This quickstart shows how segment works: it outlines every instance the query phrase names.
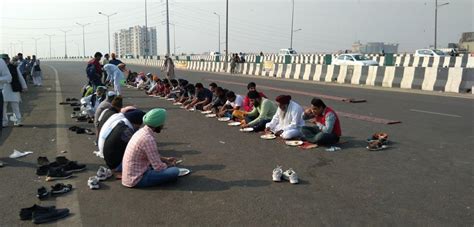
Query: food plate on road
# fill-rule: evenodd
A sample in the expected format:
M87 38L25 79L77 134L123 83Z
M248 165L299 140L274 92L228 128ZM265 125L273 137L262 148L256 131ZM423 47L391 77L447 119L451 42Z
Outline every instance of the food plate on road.
M195 111L195 108L192 108L188 109L188 111L193 112Z
M204 116L208 118L212 118L216 117L216 114L208 114Z
M183 162L183 160L181 159L179 160L178 160L174 163L177 165Z
M178 176L180 177L188 175L191 171L189 169L183 168L179 168L179 174Z
M228 117L222 117L217 119L219 120L217 121L220 121L225 122L230 120L230 118Z
M291 146L299 146L303 144L303 141L299 140L288 140L290 141L285 141L286 145Z
M213 112L210 110L206 111L201 111L202 114L210 114Z
M177 102L172 104L177 106L179 105L183 105L182 104L181 102Z
M183 106L180 106L181 109L185 109L187 107Z
M172 98L168 98L165 100L170 101L174 101L176 99Z
M227 124L230 126L240 126L241 124L241 122L231 122Z
M251 127L247 127L247 128L240 129L241 132L251 132L255 130Z
M259 137L263 139L270 140L275 139L277 137L273 134L264 134L266 135L262 135Z

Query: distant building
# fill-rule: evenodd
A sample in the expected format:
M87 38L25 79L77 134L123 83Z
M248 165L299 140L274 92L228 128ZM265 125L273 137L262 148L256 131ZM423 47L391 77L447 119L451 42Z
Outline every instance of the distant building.
M463 34L462 32L461 38L459 41L459 49L464 50L465 50L468 52L474 52L474 32L464 32Z
M356 53L371 54L379 54L383 52L386 53L398 53L398 48L399 44L394 44L379 42L368 42L367 44L363 44L360 41L356 42L352 45L352 52Z
M121 56L133 56L134 58L138 56L153 56L157 55L157 32L155 27L148 27L148 29L144 26L135 26L127 29L122 29L118 32L114 33L114 47L115 53ZM148 39L145 39L147 34Z

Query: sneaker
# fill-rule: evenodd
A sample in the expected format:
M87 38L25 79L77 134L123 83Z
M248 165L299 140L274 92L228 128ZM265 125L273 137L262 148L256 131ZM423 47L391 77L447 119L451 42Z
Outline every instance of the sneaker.
M1 160L0 162L0 168L5 166L4 165L4 164Z
M103 181L109 178L113 175L111 170L105 167L101 166L97 172L97 178L101 181Z
M72 177L72 173L70 172L66 172L60 167L56 168L49 168L48 175L47 173L46 181L58 180L65 179Z
M56 162L62 165L66 164L71 161L69 160L64 156L57 156L56 158Z
M62 167L64 171L69 173L78 172L82 171L86 169L86 165L84 164L80 164L75 161L69 161L67 164L63 165L62 166Z
M283 173L283 177L285 180L289 180L291 184L297 184L298 182L298 177L296 173L293 169L289 168L291 169L289 169L284 172Z
M273 179L273 181L278 182L280 182L282 177L283 171L281 166L277 166L273 171L272 177Z
M68 216L69 214L69 209L55 209L55 208L48 211L41 211L33 212L32 217L34 225L35 224L40 224L55 221L63 218Z
M51 194L52 196L66 193L72 190L72 186L73 185L69 184L66 185L62 183L58 183L58 184L51 186Z
M21 209L19 215L21 220L31 220L33 215L33 212L48 212L55 209L55 206L51 206L43 207L35 204L32 207L24 208Z
M50 164L50 163L47 157L45 157L41 156L37 158L37 162L38 166L46 166Z
M41 200L47 198L49 195L49 193L45 187L42 187L37 190L37 196L36 194L37 198L39 198Z
M15 121L14 124L15 127L21 127L24 125L19 121Z
M100 188L99 181L98 177L97 176L93 176L89 178L87 183L90 189L98 189Z
M49 165L42 165L44 166L39 166L36 170L36 174L39 176L44 176L48 174L49 170Z

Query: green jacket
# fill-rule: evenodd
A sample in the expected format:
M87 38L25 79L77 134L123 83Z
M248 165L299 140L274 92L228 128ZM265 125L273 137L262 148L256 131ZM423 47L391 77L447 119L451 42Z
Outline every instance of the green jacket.
M266 99L267 98L262 98L262 102L259 106L255 106L251 112L247 114L247 116L252 117L257 117L252 121L248 123L249 126L253 126L261 120L271 120L275 114L278 108L276 104L270 100Z

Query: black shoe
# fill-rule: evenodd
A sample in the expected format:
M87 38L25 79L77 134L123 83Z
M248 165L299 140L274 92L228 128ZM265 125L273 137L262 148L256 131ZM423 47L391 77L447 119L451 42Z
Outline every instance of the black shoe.
M71 103L70 106L75 107L81 106L81 104L79 103Z
M21 220L31 220L33 215L33 212L49 212L53 210L55 210L55 206L53 206L43 207L35 204L32 207L24 208L21 209L19 215Z
M86 169L86 165L77 163L76 161L70 161L66 164L61 166L65 172L71 173L75 172L79 172L84 170Z
M46 181L58 180L70 178L73 175L71 174L73 173L64 171L62 167L54 168L50 167L48 173L47 178L46 176Z
M80 111L80 108L79 107L75 107L74 106L73 111Z
M70 98L66 98L66 102L70 102L72 100Z
M75 126L72 126L68 128L70 129L68 130L72 131L76 131L79 127Z
M60 165L64 165L68 163L69 162L71 161L69 160L64 156L57 156L56 158L56 162L60 164Z
M36 171L36 174L39 176L44 176L48 174L49 170L49 165L42 165L44 166L39 166Z
M50 162L49 161L47 158L48 157L45 157L41 156L37 158L37 162L38 166L42 166L49 165Z
M47 198L49 195L49 193L45 187L42 187L38 189L37 192L37 198L39 198L41 200Z
M71 98L71 101L80 101L76 98Z
M72 185L70 184L64 185L66 184L59 183L51 187L51 192L50 192L52 196L54 196L66 193L72 190Z
M44 212L43 211L37 212L33 212L32 219L33 219L33 223L38 224L50 222L58 220L63 218L69 215L69 209L52 209L52 210Z
M83 128L78 127L76 130L76 134L84 134L85 133L85 129Z

